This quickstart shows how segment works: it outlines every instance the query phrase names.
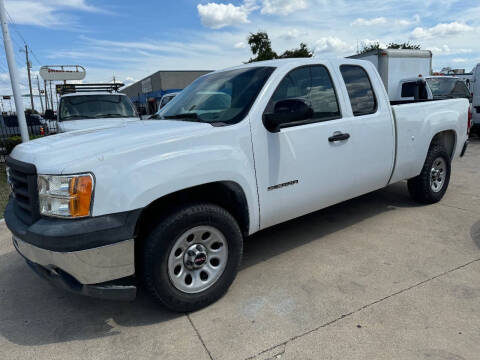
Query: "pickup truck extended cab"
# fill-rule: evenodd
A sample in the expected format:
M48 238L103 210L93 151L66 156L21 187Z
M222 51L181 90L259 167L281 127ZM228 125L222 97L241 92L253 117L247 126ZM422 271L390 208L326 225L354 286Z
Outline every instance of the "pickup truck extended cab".
M87 295L130 300L135 294L137 284L142 284L162 304L175 311L192 311L212 303L225 293L234 279L241 260L244 237L271 226L407 179L411 196L421 203L435 203L443 197L449 183L451 161L466 150L468 99L456 99L391 106L381 79L371 62L357 60L284 59L244 65L208 74L199 78L175 98L155 120L127 123L119 127L70 132L40 139L17 146L7 160L9 178L13 191L5 213L6 224L12 232L15 247L33 269L43 277L71 291Z

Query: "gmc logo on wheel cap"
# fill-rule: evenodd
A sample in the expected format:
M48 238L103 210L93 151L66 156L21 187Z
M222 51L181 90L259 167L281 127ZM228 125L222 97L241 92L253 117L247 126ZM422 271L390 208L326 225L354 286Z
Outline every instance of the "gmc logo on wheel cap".
M198 256L194 259L194 263L197 265L203 264L206 260L206 256L204 255L199 255L201 256Z

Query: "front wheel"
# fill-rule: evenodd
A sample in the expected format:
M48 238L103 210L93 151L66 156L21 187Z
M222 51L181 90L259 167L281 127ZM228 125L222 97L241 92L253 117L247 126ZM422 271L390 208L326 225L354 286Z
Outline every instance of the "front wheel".
M415 201L428 204L436 203L442 199L448 187L451 170L451 160L446 150L442 145L435 144L430 147L427 157L421 172L417 177L408 180L408 189L411 196Z
M241 260L243 245L242 233L236 221L224 208L211 204L196 204L181 208L162 220L146 239L142 254L143 280L148 291L162 304L171 310L179 312L190 312L206 306L220 298L228 289L235 277Z

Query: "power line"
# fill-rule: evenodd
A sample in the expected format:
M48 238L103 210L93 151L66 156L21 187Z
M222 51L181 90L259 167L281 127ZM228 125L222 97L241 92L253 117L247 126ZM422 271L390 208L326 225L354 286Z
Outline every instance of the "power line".
M24 45L28 45L30 52L33 56L37 63L41 66L42 66L41 62L38 59L38 58L30 46L17 28L17 26L15 22L6 9L6 13L9 19L10 19L10 23L12 24L12 27L16 33L20 38L23 41ZM14 41L20 49L23 49L23 45L19 45L13 38Z
M6 9L7 16L9 17L9 18L13 28L14 28L15 32L17 33L24 43L25 44L27 43L23 37L17 29L16 26L15 22L14 22L12 17L10 15Z
M31 53L38 64L40 66L42 66L42 64L38 59L38 58L35 53L32 49L30 49L30 53Z

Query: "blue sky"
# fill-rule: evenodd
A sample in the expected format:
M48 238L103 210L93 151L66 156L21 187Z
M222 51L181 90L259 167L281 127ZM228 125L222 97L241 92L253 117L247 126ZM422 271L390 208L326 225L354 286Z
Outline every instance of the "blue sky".
M22 82L22 89L27 87L24 54L17 51L23 42L17 30L32 48L36 56L32 59L34 75L41 64L80 64L87 68L87 81L108 81L115 75L118 80L128 83L142 78L159 69L215 69L235 65L247 60L251 55L245 40L249 32L268 31L275 51L281 52L304 42L320 57L339 57L355 53L358 44L374 42L409 41L421 44L423 48L432 50L434 54L434 69L438 70L445 66L465 68L469 71L480 59L480 2L476 0L405 0L401 1L381 0L238 0L234 1L166 0L161 1L147 0L130 1L126 0L6 0L7 9L16 24L11 30ZM0 58L0 94L11 93L4 54Z

